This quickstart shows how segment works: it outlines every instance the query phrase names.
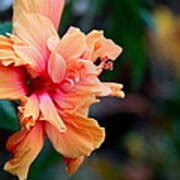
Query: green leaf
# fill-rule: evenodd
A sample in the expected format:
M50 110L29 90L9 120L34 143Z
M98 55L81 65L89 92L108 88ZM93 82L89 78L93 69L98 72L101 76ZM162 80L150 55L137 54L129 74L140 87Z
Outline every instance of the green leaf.
M12 24L8 22L1 24L0 25L0 34L4 34L9 33L12 31Z
M16 111L11 102L4 100L0 100L0 122L1 120L0 124L0 128L5 129L11 130L13 131L17 131L19 129L18 124L18 119Z

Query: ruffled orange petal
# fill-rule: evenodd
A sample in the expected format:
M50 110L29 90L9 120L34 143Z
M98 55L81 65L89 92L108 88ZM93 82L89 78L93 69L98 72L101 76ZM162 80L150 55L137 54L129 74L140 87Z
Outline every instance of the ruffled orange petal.
M46 124L46 130L47 134L55 149L59 152L65 157L72 158L77 158L81 156L89 156L93 150L94 150L100 146L104 140L105 134L104 129L99 127L97 121L92 119L86 118L82 116L76 115L69 115L69 117L65 117L64 119L66 120L67 131L63 133L61 133L53 126L49 124Z
M121 89L123 89L123 85L122 84L114 83L102 83L103 85L103 90L98 94L96 95L99 96L111 96L123 98L125 97L125 94L123 90Z
M17 42L17 38L16 40L11 40L13 39L4 36L0 36L0 62L5 66L11 65L13 64L15 66L25 65L26 64L24 60L19 58L15 53L13 47L14 42Z
M13 158L5 164L4 169L14 175L18 176L20 180L23 180L27 178L28 173L30 166L37 156L41 150L43 146L44 142L44 137L43 124L39 123L37 123L34 127L29 130L20 130L22 131L16 133L9 138L7 145L7 150L13 153Z
M78 60L68 68L72 70L72 72L67 71L67 77L69 77L73 80L72 85L69 85L69 89L67 84L64 88L64 86L63 82L60 86L59 89L55 91L56 92L52 94L52 96L54 100L63 111L70 110L72 110L80 112L85 115L86 114L87 115L89 108L89 107L92 103L96 102L95 96L103 91L104 87L97 77L97 71L96 67L91 61L83 60ZM67 89L69 90L67 92L66 89ZM82 105L82 108L78 108L81 107Z
M115 44L112 40L104 38L103 31L97 31L95 30L91 32L87 35L87 44L89 48L84 55L84 58L89 59L93 61L95 61L99 58L105 58L109 59L114 60L122 53L122 48Z
M93 95L101 91L102 87L103 89L102 84L98 78L98 72L96 66L90 61L80 59L73 63L72 67L78 71L79 75L79 79L75 84L73 88L72 87L71 92L76 94L83 95Z
M23 100L26 94L27 89L25 81L25 75L21 69L19 68L7 67L3 67L5 66L0 65L0 99L7 99L12 100L19 99Z
M58 54L52 54L48 62L48 72L50 76L55 83L59 83L64 79L67 67L66 63L62 56L61 56Z
M48 39L53 36L54 37L58 38L58 35L53 25L49 19L39 14L31 14L21 13L21 16L15 21L14 22L13 30L15 35L26 43L26 46L14 45L15 53L16 51L17 55L23 59L25 59L28 63L29 64L39 71L39 69L44 70L47 61L50 53L47 43L48 43Z
M122 48L115 44L112 40L103 38L99 43L99 44L96 45L100 47L96 50L96 51L94 55L96 57L108 57L108 59L115 60L116 60L118 56L122 53Z
M24 124L27 129L32 126L34 126L35 122L38 118L40 113L39 112L39 104L37 96L34 94L30 95L32 96L26 98L25 100L25 104L19 107L19 109L22 115L21 116L21 120L23 124L24 122ZM25 123L26 119L31 119L31 124Z
M78 158L73 158L75 159L71 158L64 158L64 160L66 164L66 171L67 171L69 175L73 175L79 168L80 166L83 162L85 158L86 157L82 156Z
M95 61L97 57L93 57L94 55L94 53L96 49L96 45L103 37L103 31L97 31L95 30L91 32L87 35L86 39L88 48L85 53L84 56L85 59L87 59Z
M52 22L56 28L57 30L59 25L59 24L64 6L64 0L15 0L14 9L14 21L18 20L18 19L21 15L22 12L29 13L35 13L40 14L44 16L49 18ZM36 21L36 19L33 20Z
M64 35L59 44L57 48L57 52L66 60L77 59L82 55L85 50L86 46L86 37L78 28L74 28L76 29L72 32L69 32L69 31Z
M44 94L39 95L39 103L40 109L42 113L42 118L40 119L45 120L47 121L53 125L61 132L62 132L66 131L66 127L63 121L58 113L56 108L51 98L47 93L42 93Z

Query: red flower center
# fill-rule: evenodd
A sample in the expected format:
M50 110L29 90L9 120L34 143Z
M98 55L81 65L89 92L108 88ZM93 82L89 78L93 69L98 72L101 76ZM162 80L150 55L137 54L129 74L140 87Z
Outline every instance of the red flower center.
M27 81L29 92L29 94L32 94L36 92L36 93L40 93L46 91L46 92L54 89L57 85L58 84L53 83L50 78L42 77L38 77L36 78L31 78Z

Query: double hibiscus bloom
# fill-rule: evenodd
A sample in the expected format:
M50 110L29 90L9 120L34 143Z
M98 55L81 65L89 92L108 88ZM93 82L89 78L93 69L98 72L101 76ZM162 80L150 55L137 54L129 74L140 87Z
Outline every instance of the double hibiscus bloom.
M112 69L112 62L109 60L115 60L123 50L112 41L104 37L102 31L93 31L86 35L77 28L71 27L63 37L59 38L57 31L64 5L64 0L15 0L14 8L13 27L13 33L6 36L0 36L0 99L20 100L19 113L19 122L22 129L10 137L7 143L7 150L13 153L13 158L5 164L4 169L14 175L18 176L20 180L27 178L28 171L31 164L42 149L46 136L49 139L55 149L63 155L67 168L68 174L73 174L83 162L84 158L88 156L101 145L105 137L105 130L99 126L96 120L87 117L90 105L96 102L98 97L105 96L113 96L124 97L121 84L101 82L98 77L104 69ZM98 65L97 60L101 60Z

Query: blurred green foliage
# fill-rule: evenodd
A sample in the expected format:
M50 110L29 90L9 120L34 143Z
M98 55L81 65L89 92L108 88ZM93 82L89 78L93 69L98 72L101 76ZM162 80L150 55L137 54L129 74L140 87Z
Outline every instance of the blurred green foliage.
M0 34L3 34L10 33L12 28L12 24L7 22L6 23L0 24Z
M1 118L0 128L9 130L16 131L19 129L18 122L17 112L16 112L15 108L12 104L11 102L3 100L0 100L0 120Z

